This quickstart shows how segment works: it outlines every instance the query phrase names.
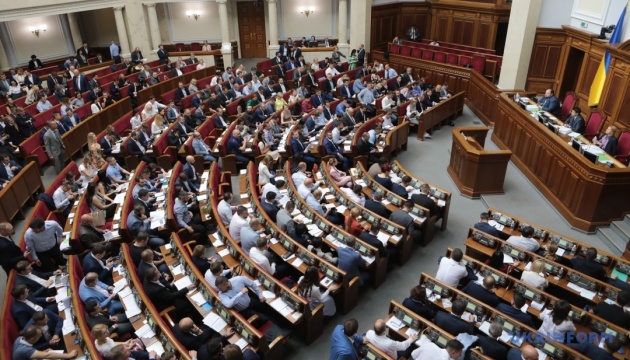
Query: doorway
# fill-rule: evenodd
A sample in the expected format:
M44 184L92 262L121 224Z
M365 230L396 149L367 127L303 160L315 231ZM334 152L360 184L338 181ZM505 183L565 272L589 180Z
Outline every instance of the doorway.
M267 44L265 30L264 2L262 6L257 2L248 1L246 2L237 2L237 7L241 52L241 58L267 58Z
M558 97L563 96L569 91L573 92L577 92L577 81L578 81L585 55L584 51L578 49L570 46L566 63L562 77L562 81L559 88L556 92Z

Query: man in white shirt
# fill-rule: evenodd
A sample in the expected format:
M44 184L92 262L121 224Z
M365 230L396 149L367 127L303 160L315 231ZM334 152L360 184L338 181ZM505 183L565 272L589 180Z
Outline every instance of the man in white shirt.
M66 208L70 207L75 198L75 194L71 190L71 184L69 180L64 180L60 186L56 189L53 195L53 200L58 211L59 210L66 210Z
M298 193L302 198L306 200L308 196L312 196L312 192L316 189L319 184L314 183L313 179L311 178L306 178L303 183L303 184L298 187L297 189Z
M468 273L464 265L460 263L463 257L463 253L461 249L455 248L451 254L451 258L444 257L440 260L439 267L436 275L436 279L443 282L449 286L456 288L460 280L468 275Z
M374 329L367 332L365 337L370 343L388 355L393 359L397 359L401 356L403 356L403 352L409 348L418 338L418 334L414 334L410 336L404 341L395 341L387 337L386 330L387 329L386 320L381 319L377 319L374 325Z
M277 180L275 185L270 183L266 183L262 188L262 199L266 199L266 197L267 193L272 192L276 193L276 201L281 202L281 198L282 200L284 196L280 191L279 188L285 187L284 186L286 181L282 180Z
M536 240L532 238L534 233L534 228L528 226L522 229L521 236L517 236L513 235L508 238L507 243L518 247L528 251L535 252L540 248L540 244Z
M444 350L434 343L428 340L415 350L411 354L413 360L456 360L461 358L464 346L461 342L455 339L453 339L448 341Z
M299 188L303 183L307 177L306 172L307 166L305 162L300 162L298 165L298 170L296 173L292 174L292 179L296 188Z
M218 289L215 284L217 277L222 276L228 276L231 272L229 268L227 269L224 268L224 263L219 261L214 261L216 262L211 263L210 267L204 275L204 278L208 284L213 289L218 292Z
M328 75L332 75L333 77L340 74L339 73L338 70L335 68L333 63L330 63L328 68L325 70L325 74Z
M276 272L276 262L270 263L269 259L266 254L268 247L268 238L259 238L256 243L256 247L251 248L249 255L252 261L264 269L270 275L274 276Z
M164 108L168 107L167 106L155 100L155 96L153 95L151 95L149 99L150 104L151 102L152 108L152 113L149 115L152 116L158 113L160 109Z
M240 241L240 237L241 229L248 224L249 220L247 219L249 218L247 209L243 206L238 206L236 216L233 216L229 226L229 233L233 240Z
M223 224L227 227L231 222L233 217L233 213L237 208L231 204L233 197L232 193L227 192L223 195L223 199L219 202L218 206L218 210L219 216Z

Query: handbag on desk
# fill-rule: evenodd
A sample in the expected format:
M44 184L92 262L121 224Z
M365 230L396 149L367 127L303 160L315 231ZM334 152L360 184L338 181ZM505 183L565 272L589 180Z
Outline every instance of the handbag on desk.
M95 227L99 227L105 225L106 221L105 216L106 218L106 211L104 210L96 210L98 211L93 211L92 210L91 215L93 219L93 224Z

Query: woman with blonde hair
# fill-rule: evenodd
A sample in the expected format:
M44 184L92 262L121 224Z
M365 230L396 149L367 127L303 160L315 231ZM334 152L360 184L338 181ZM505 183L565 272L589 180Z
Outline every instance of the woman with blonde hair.
M293 122L293 118L290 109L287 107L283 109L280 115L281 121L281 125L286 125L294 123Z
M546 269L544 260L540 259L536 259L532 264L530 270L524 270L521 277L521 281L527 284L535 287L539 289L544 290L548 286L548 282L545 276Z
M259 148L261 154L269 156L272 158L274 163L278 161L279 157L279 152L276 150L272 150L271 144L268 144L264 137L264 131L259 131L257 134L257 141L258 141L257 145ZM271 131L271 127L269 122L263 123L264 130Z
M339 187L344 187L352 181L352 177L348 175L344 172L337 169L336 165L338 164L338 160L334 157L329 159L328 163L329 167L329 172L331 177Z
M297 93L297 91L298 90L294 89L292 90L291 91L291 95L289 96L288 103L291 104L295 103L296 102L300 101L300 97Z
M288 104L284 98L283 94L285 93L281 92L281 91L276 94L276 100L274 104L275 108L276 111L280 111L284 109L284 108L288 106Z
M156 137L162 134L167 128L168 127L165 122L164 118L161 113L158 113L154 118L152 123L151 128L152 135Z
M81 181L85 184L91 181L96 176L98 172L97 168L95 168L94 164L94 160L92 155L89 151L84 157L82 163L78 169L81 175Z
M360 215L361 217L361 212L358 207L354 207L351 211L350 215L346 217L345 222L345 231L350 234L358 238L362 234L363 228L359 221Z
M87 144L89 152L94 156L101 156L101 145L98 143L96 135L94 132L90 132L87 136Z
M275 175L269 168L270 164L272 164L273 160L271 156L267 155L260 162L258 166L258 171L259 175L258 182L261 186L268 183L275 185Z
M311 64L311 70L317 71L320 70L319 62L318 58L313 58L313 60Z
M153 107L151 103L149 102L147 102L144 107L143 111L141 113L142 121L145 122L153 115Z
M34 85L27 91L26 96L25 104L29 105L33 104L38 101L39 95L39 86L35 85Z
M96 324L92 329L92 335L95 339L94 342L96 348L103 357L109 358L111 353L112 348L118 345L122 345L131 351L131 357L135 359L149 359L149 353L145 351L141 351L142 349L141 345L134 339L127 340L126 342L116 342L108 336L110 335L107 325L103 324Z

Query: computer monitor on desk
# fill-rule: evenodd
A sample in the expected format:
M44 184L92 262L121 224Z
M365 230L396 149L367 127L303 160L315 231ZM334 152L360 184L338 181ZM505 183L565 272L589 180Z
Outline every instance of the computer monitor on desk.
M587 151L584 151L584 155L587 159L593 163L596 163L598 158L598 155L595 154Z
M556 129L554 125L550 123L547 123L547 128L554 133L556 133Z
M312 41L308 43L308 47L311 48L320 46L319 45L319 43L317 42L312 42Z
M577 141L573 139L572 138L571 143L572 147L577 151L581 153L583 151L580 143Z

